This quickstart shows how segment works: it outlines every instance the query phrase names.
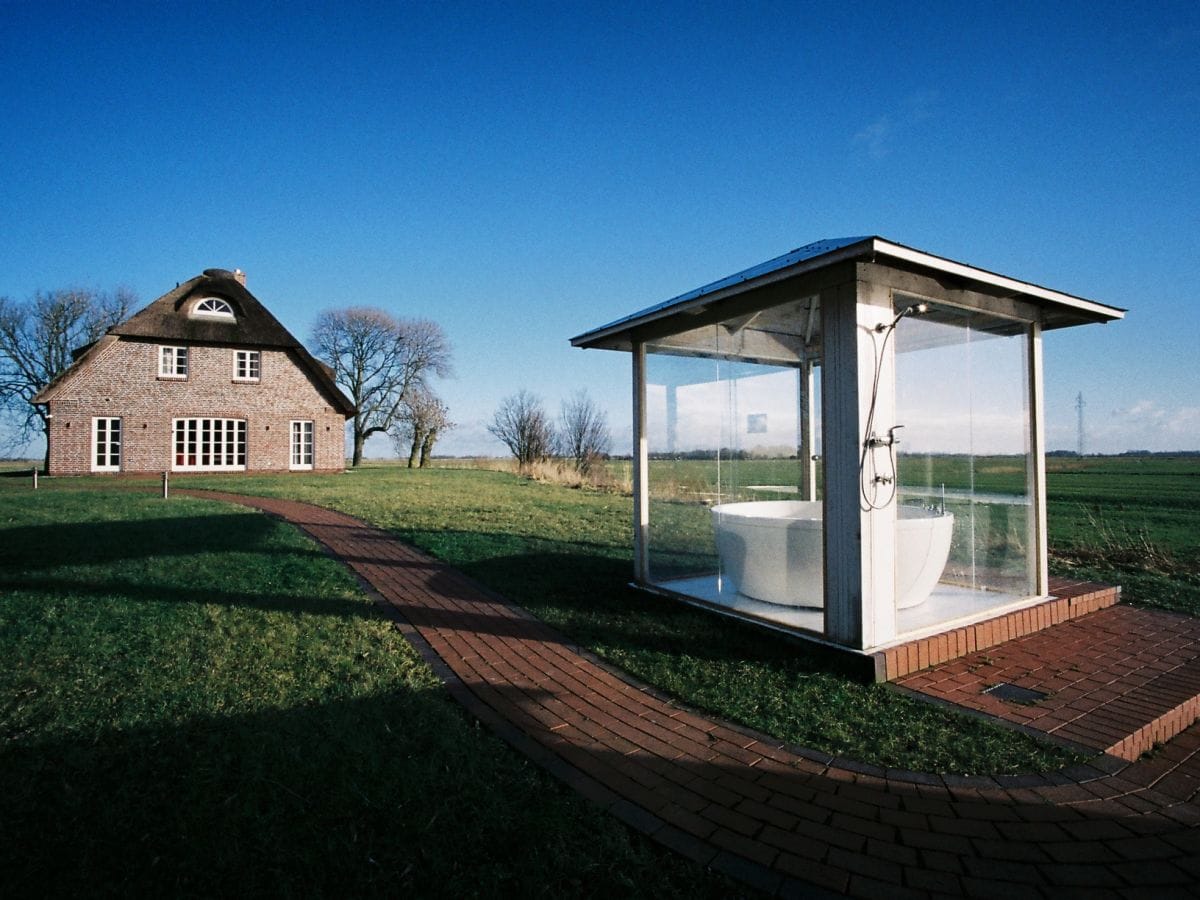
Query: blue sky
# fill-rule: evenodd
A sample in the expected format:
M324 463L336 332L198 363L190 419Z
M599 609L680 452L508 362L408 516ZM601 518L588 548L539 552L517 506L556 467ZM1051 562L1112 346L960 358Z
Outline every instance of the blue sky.
M1053 333L1046 340L1048 444L1074 448L1076 393L1085 396L1089 450L1200 449L1200 378L1195 363L1200 323L1200 5L1191 3L815 4L473 4L26 3L0 0L0 294L16 298L65 285L130 286L145 303L207 267L243 268L251 290L302 340L320 309L363 303L441 322L455 347L457 376L439 385L458 427L439 448L446 453L502 452L483 427L502 398L522 387L541 395L550 407L583 386L606 407L619 441L628 442L629 356L568 347L576 334L819 238L871 234L1130 310L1126 321Z

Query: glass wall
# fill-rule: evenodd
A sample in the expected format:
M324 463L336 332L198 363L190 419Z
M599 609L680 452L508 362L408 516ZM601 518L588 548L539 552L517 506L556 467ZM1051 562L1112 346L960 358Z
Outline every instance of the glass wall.
M980 614L1036 594L1035 502L1031 471L1029 324L942 304L927 303L926 312L902 316L895 329L896 401L897 444L893 449L897 475L897 622L899 633L908 633ZM896 296L896 313L920 302L920 298Z
M803 359L746 359L747 335L720 323L646 348L646 416L649 451L649 523L647 550L650 582L667 590L777 623L823 632L822 540L819 479L819 425L807 433L804 422L819 422L819 368Z

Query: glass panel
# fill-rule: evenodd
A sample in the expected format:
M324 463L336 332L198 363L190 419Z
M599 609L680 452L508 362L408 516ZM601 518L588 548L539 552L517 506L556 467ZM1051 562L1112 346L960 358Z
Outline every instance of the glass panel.
M898 475L897 582L898 629L910 632L979 614L1033 596L1036 586L1033 495L1030 478L1029 325L987 314L929 303L927 313L902 317L896 327L896 423L903 425L895 457ZM897 312L916 302L916 298L896 296Z
M246 424L244 420L222 419L182 419L174 421L175 464L177 468L216 469L244 468L246 460Z
M809 477L805 461L818 453L819 431L815 426L805 447L804 415L811 404L811 420L819 422L819 370L796 353L794 341L776 342L788 328L801 329L810 317L794 322L785 316L771 320L769 337L755 332L746 322L724 323L669 338L647 348L647 435L650 455L648 559L650 581L663 588L772 622L822 633L823 629L823 538L819 479Z

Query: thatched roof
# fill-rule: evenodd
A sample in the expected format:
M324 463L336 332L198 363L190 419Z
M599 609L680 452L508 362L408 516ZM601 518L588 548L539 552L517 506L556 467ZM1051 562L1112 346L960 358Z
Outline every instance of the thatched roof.
M111 327L100 340L79 350L72 365L38 394L33 403L48 402L62 384L118 339L139 339L186 344L212 344L253 348L275 348L292 350L335 406L348 417L354 413L353 403L336 384L330 367L315 358L246 288L235 273L222 269L207 269L204 273L178 285L124 321ZM204 298L218 298L227 302L235 313L231 320L193 315L194 306Z

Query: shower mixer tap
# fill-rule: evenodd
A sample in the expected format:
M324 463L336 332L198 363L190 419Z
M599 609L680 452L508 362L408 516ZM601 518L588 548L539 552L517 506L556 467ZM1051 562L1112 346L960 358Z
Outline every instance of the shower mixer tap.
M889 429L886 437L882 437L873 432L868 437L865 443L867 448L891 447L899 443L899 439L895 432L899 429L905 427L902 425L896 425Z

